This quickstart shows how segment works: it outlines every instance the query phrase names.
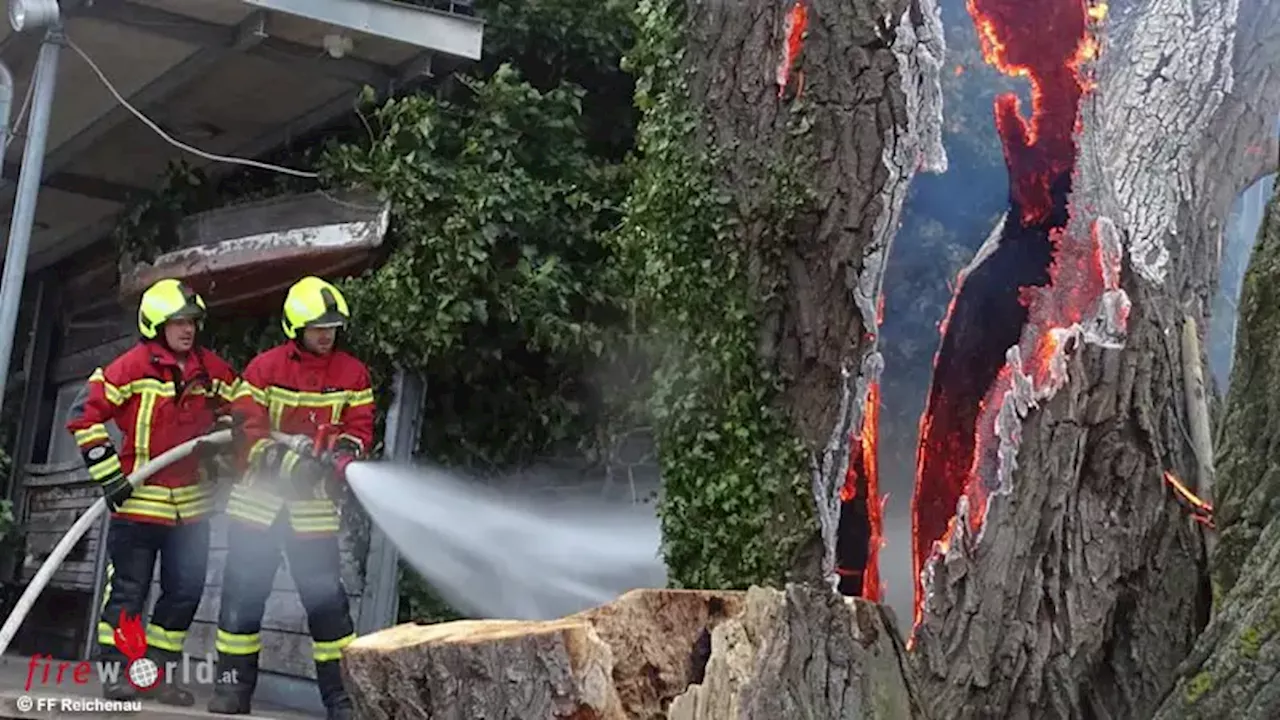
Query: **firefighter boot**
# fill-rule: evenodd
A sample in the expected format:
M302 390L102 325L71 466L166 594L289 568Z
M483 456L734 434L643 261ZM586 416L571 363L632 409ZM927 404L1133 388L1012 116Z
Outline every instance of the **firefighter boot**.
M148 656L158 665L162 672L162 677L159 686L148 696L160 703L168 705L186 707L194 705L194 695L181 685L183 668L182 659L180 652L164 650L158 650L153 648L148 650Z
M110 700L133 700L138 698L138 690L127 680L127 661L123 654L111 646L100 645L98 660L105 667L114 667L119 669L115 676L104 679L102 689L104 698Z
M120 678L103 682L103 698L110 700L134 700L138 698L139 693L127 680Z
M208 712L215 714L246 715L250 713L252 696L256 685L258 666L258 655L229 655L220 653L216 673L214 694L207 707Z
M352 704L343 684L339 660L316 662L317 683L326 712L326 720L350 720L354 717Z

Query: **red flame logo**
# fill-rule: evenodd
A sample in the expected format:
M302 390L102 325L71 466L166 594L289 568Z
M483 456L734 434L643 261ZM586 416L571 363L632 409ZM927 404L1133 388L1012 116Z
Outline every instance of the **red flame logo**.
M114 638L116 646L129 661L133 661L144 656L148 648L145 630L139 616L129 617L122 608L118 624L114 631Z
M122 608L117 626L113 632L116 648L128 659L122 671L126 680L138 690L145 691L155 687L160 681L162 670L155 662L145 657L148 649L148 644L145 629L139 616L129 616Z

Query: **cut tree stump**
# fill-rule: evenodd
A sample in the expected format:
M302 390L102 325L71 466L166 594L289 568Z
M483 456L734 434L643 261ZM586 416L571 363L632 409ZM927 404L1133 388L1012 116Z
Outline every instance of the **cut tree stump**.
M606 605L555 621L463 621L434 625L404 624L360 639L345 650L342 669L359 717L368 719L499 720L727 720L795 717L904 719L920 717L912 698L910 677L892 617L877 605L841 597L825 586L791 585L785 590L754 588L744 593L637 589Z

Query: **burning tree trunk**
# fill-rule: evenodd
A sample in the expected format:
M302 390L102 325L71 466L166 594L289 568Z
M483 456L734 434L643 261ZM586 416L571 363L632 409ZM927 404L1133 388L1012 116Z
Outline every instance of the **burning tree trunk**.
M876 349L883 270L909 183L916 169L945 170L941 139L941 98L938 72L944 50L940 17L933 0L882 0L853 4L832 0L752 1L748 2L689 2L688 61L694 72L690 96L705 123L699 135L724 153L723 185L734 194L740 217L752 218L770 204L768 175L787 165L815 175L802 179L817 200L790 223L780 238L766 222L744 222L738 240L751 256L759 291L776 281L786 291L768 306L759 347L763 361L792 379L782 401L796 431L814 455L813 488L824 541L824 575L838 569L845 593L880 599L877 563L882 502L876 483L875 415L882 359ZM836 543L841 520L845 538ZM835 562L839 543L843 562Z
M1280 382L1280 335L1277 324L1280 296L1280 190L1265 217L1242 292L1236 359L1226 410L1224 443L1219 452L1217 524L1222 539L1212 559L1216 610L1213 619L1180 669L1180 680L1155 716L1157 720L1228 715L1246 720L1280 717L1280 696L1274 684L1275 659L1280 651L1280 518L1273 509L1280 494L1280 476L1274 451L1280 430L1275 399Z
M1203 328L1216 275L1219 243L1230 201L1261 168L1257 155L1280 110L1280 1L1242 2L1212 0L1190 9L1160 0L1133 0L1112 8L1069 0L969 0L988 60L1004 71L1031 80L1034 101L1025 121L1013 97L999 99L995 114L1010 171L1010 211L964 274L946 324L921 435L914 516L914 556L919 577L914 643L932 717L1151 717L1209 610L1202 539L1175 491L1179 477L1195 488L1198 463L1188 421L1204 402L1183 392L1182 324Z
M822 574L834 579L837 531L843 502L842 585L848 593L880 598L876 566L882 502L876 484L874 417L882 358L876 350L882 271L910 181L917 169L942 170L940 65L944 48L940 16L933 0L871 0L853 3L836 0L656 1L641 4L642 12L662 14L665 32L680 33L679 81L687 84L675 102L688 107L693 128L671 136L671 143L640 140L650 167L662 166L664 148L679 143L679 157L711 155L712 194L723 195L731 221L714 241L743 261L722 274L745 275L756 363L786 380L777 402L810 456L812 485L821 525ZM682 232L665 214L632 209L631 222L642 224L645 239ZM684 336L695 335L714 318L686 317L675 320ZM676 270L684 276L712 259L695 254ZM632 191L641 206L661 189ZM652 264L669 260L648 245ZM695 544L701 555L720 551ZM754 372L742 384L758 384ZM731 446L731 437L711 452Z

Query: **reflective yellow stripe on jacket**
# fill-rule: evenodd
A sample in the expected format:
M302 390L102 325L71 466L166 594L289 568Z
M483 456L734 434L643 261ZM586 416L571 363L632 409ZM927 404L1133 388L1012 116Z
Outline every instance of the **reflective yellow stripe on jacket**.
M322 534L337 533L340 529L340 521L336 506L332 500L324 499L287 501L278 495L262 487L247 485L236 485L231 491L226 508L226 515L244 522L263 527L270 527L282 509L288 507L290 525L294 532L301 534Z
M238 382L227 383L215 377L212 381L212 390L215 395L227 404L233 402L237 394L237 388Z
M228 516L256 525L270 526L283 507L288 506L291 528L299 534L318 534L337 533L341 526L335 503L327 498L286 501L266 487L239 485L232 489L226 509ZM264 390L242 379L235 390L235 399L251 398L255 403L267 407L271 429L279 431L284 411L298 407L329 410L329 422L338 423L346 407L355 404L371 404L374 400L372 390L356 391L343 390L324 393L295 391L272 386ZM253 444L248 453L248 461L257 462L264 450L273 443L268 439L260 439ZM298 458L291 455L282 462L281 473L286 474L293 470Z
M267 405L265 392L242 378L232 392L232 402L246 398L250 398L259 405ZM256 441L251 445L246 458L251 463L255 463L260 457L262 452L272 444L272 440L265 438ZM277 429L278 425L273 423L272 430Z
M87 470L92 480L100 482L122 470L121 462L110 442L110 438L105 424L98 423L75 432L73 437L83 455L96 446L103 446L103 453L100 459L87 464ZM90 375L89 384L97 383L102 387L106 398L113 406L121 406L128 398L126 391L106 381L103 370L99 367Z
M113 385L106 380L102 370L98 369L90 376L90 382L100 382L108 401L118 406L135 396L141 397L133 431L134 453L134 467L140 467L151 460L150 443L150 433L152 417L157 399L164 397L175 397L175 391L172 384L149 378L138 379L120 386ZM106 428L102 425L95 425L76 433L76 440L83 448L107 437ZM102 479L95 475L95 468L90 468L90 474L97 479ZM106 469L105 474L111 473Z
M91 375L89 379L90 383L98 383L103 387L105 396L112 405L118 406L122 405L128 400L131 395L131 383L124 386L117 386L112 384L106 380L104 372L102 368L97 368Z
M150 433L156 401L160 398L172 398L176 396L176 392L172 384L150 379L145 379L131 382L134 394L142 395L142 402L137 417L134 436L135 446L135 468L140 467L151 460L150 445ZM219 380L212 380L215 387L213 392L221 397L234 395L234 388L228 388L226 384ZM203 388L192 388L187 391L190 396L200 397L209 395L209 391Z
M118 512L122 514L154 519L167 522L176 522L180 517L184 520L193 520L209 514L214 510L215 493L211 485L202 483L196 485L174 488L146 485L136 488L130 498L124 502Z
M93 425L88 428L74 432L74 439L81 450L111 439L104 424L99 423Z

